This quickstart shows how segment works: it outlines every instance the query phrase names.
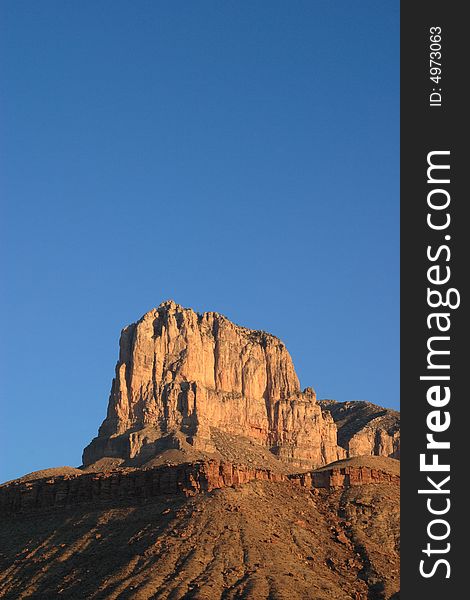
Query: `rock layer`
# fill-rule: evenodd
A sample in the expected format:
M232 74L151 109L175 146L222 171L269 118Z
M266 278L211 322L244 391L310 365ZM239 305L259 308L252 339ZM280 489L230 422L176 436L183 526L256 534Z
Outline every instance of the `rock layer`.
M189 496L231 486L244 484L254 480L273 481L286 481L288 476L268 470L214 461L201 462L164 466L151 469L128 469L97 473L83 473L44 478L32 481L14 481L0 487L0 514L34 511L55 508L71 507L88 503L98 504L105 503L132 503L168 495L180 495Z
M250 438L267 447L277 456L297 466L314 467L345 457L345 452L337 443L337 428L330 414L321 409L311 388L302 391L290 356L284 344L275 336L235 325L222 315L212 312L200 314L169 301L145 314L138 322L127 327L121 333L119 358L109 400L107 416L100 428L98 435L84 451L82 463L86 466L106 457L149 459L168 447L178 447L178 434L183 433L190 444L206 452L215 450L211 438L211 428Z
M269 481L274 482L289 481L294 485L310 489L346 489L352 486L385 483L400 484L399 470L392 459L382 459L383 463L375 464L374 461L356 464L349 458L316 470L288 476L268 469L211 460L145 469L121 469L98 473L73 473L30 480L19 479L0 486L0 514L16 513L75 507L84 504L100 505L107 502L111 505L134 504L168 495L182 495L188 497L218 489L246 484L252 481Z
M388 483L398 485L400 484L400 476L399 467L392 464L383 463L378 465L373 463L360 464L356 464L349 459L345 459L314 471L291 475L290 480L294 483L303 487L314 489L325 489L329 490L338 489L346 489L352 486ZM399 462L392 459L382 458L382 461Z

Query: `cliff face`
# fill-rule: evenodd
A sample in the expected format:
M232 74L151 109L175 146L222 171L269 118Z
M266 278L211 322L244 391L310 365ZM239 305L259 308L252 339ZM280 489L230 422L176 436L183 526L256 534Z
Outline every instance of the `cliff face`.
M331 414L338 428L338 444L348 452L348 456L373 455L400 459L400 416L399 412L381 407L368 402L356 401L342 403L331 400L324 400L319 402L320 406Z
M151 469L136 469L118 470L101 473L84 473L44 478L31 481L13 481L0 487L0 514L19 512L39 511L45 509L69 507L90 503L97 506L103 503L131 503L163 496L179 494L189 496L225 487L244 484L254 480L275 481L286 481L288 476L268 470L212 461L188 463L182 465L162 466Z
M264 332L250 330L236 325L217 313L198 314L169 301L144 315L140 321L125 328L121 333L119 358L109 400L107 416L100 428L99 434L84 451L83 462L85 466L105 457L149 459L170 444L177 444L177 437L170 434L183 433L190 444L208 453L215 449L210 435L213 429L247 437L270 449L276 455L298 466L318 466L342 458L346 453L337 443L337 429L330 414L321 410L311 389L302 392L291 358L284 345L278 338Z

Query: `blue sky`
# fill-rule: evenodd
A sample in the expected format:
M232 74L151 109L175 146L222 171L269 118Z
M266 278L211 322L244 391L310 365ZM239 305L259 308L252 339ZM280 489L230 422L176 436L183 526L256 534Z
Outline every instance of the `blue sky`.
M364 399L396 409L399 401L399 2L341 1L211 1L3 1L0 10L1 141L0 158L2 289L0 302L2 394L0 480L38 469L65 464L80 465L82 449L95 434L105 414L121 328L169 297L198 311L217 310L241 325L268 330L284 340L293 357L303 387L313 386L321 398Z

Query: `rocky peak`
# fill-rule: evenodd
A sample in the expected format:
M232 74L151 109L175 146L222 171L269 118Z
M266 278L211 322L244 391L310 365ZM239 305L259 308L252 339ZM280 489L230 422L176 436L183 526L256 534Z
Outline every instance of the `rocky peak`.
M166 447L177 447L182 433L189 444L207 452L215 451L211 430L216 430L247 437L268 448L277 456L299 466L318 466L343 457L346 453L336 442L336 427L331 416L322 411L311 387L302 392L290 355L281 340L265 332L240 327L216 312L196 313L169 300L146 313L139 321L124 328L121 333L119 357L109 399L107 416L100 428L99 434L84 451L84 465L88 465L104 457L138 458L142 461L152 458Z

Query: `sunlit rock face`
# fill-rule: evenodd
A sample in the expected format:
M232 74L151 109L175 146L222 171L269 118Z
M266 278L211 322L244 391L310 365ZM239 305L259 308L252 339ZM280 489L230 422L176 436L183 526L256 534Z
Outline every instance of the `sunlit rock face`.
M84 449L83 462L88 465L104 457L117 457L127 459L135 457L150 458L169 445L177 448L182 433L191 445L207 452L212 452L211 429L216 429L249 438L268 448L276 455L294 465L307 467L323 465L345 456L345 452L337 443L337 429L332 417L317 404L315 393L310 387L302 392L291 358L284 344L274 336L262 331L255 331L236 325L220 314L212 312L200 314L169 301L145 314L138 322L123 329L120 340L120 352L109 400L107 415L99 430L98 436Z

